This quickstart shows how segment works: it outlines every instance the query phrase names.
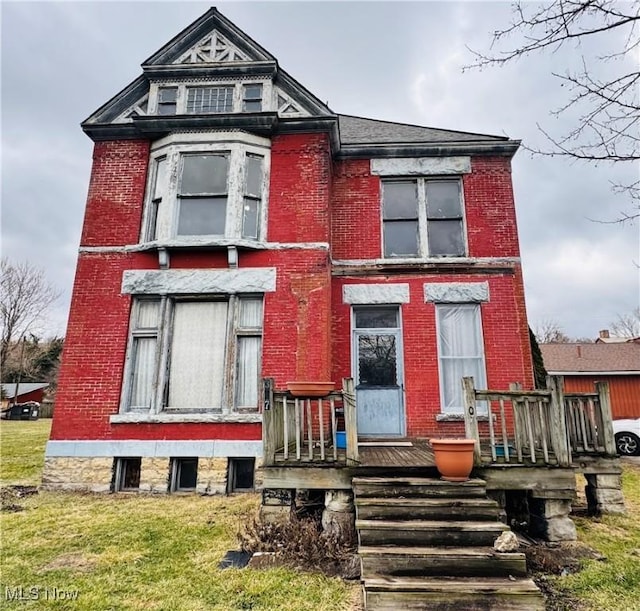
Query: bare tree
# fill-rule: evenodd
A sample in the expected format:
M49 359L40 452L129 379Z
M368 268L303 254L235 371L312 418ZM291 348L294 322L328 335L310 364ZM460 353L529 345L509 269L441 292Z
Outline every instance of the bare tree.
M551 113L556 116L570 110L578 113L576 125L565 133L556 136L538 125L548 144L548 148L527 149L536 154L555 155L598 163L602 162L636 164L640 158L640 71L637 57L640 46L640 0L553 0L543 4L521 1L513 5L513 18L510 26L494 31L489 52L472 51L478 60L466 69L503 65L523 57L542 52L553 53L564 45L572 44L581 57L581 69L554 73L568 93L567 101ZM611 222L634 221L640 217L640 181L635 178L625 184L613 184L613 190L624 194L629 200L629 208ZM599 55L589 51L589 45L596 40L609 47L603 54ZM603 78L598 76L597 64L606 63L610 76Z
M615 321L610 323L611 331L612 329L614 336L631 338L640 337L640 307L638 307L627 314L620 314Z
M557 321L549 319L545 319L535 325L534 333L538 343L542 344L553 343L569 343L571 340L564 332Z
M3 257L0 263L0 318L2 326L0 337L0 371L4 371L5 367L12 345L43 322L45 313L60 295L59 291L45 279L43 270L28 262L14 263Z

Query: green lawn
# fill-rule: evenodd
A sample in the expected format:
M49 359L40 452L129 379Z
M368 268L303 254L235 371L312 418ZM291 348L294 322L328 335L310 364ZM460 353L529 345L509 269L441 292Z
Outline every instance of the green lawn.
M285 569L254 570L218 569L218 564L227 550L237 549L236 534L240 523L259 507L259 495L238 495L230 497L114 495L43 492L37 495L16 499L24 511L2 512L2 576L0 586L0 608L116 610L127 609L181 611L251 609L341 611L357 606L360 586L337 579ZM50 420L32 422L0 422L2 485L37 483L42 466L44 445L49 431ZM6 600L8 590L12 596L20 585L26 599L34 592L40 598L21 602ZM77 600L52 600L60 591L78 591Z
M0 608L116 610L140 609L180 611L252 609L333 611L359 608L359 586L323 576L284 569L254 570L217 569L217 565L227 550L237 549L236 535L240 523L259 508L259 495L239 495L228 497L69 494L44 492L14 500L25 510L2 513L2 576L0 584ZM580 541L606 555L606 561L586 560L582 572L552 579L555 587L580 603L581 608L596 611L632 611L640 607L640 466L624 465L623 486L628 513L624 516L605 516L600 519L576 519ZM50 419L33 422L0 421L1 485L33 485L39 482ZM13 594L22 585L24 597L29 597L33 586L40 599L20 602L6 600L8 586ZM55 589L79 593L76 601L53 600ZM553 609L576 608L559 606L555 602Z

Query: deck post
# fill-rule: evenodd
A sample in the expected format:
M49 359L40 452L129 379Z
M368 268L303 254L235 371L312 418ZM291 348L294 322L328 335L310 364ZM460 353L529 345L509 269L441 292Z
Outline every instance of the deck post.
M552 443L554 452L559 466L569 466L571 463L571 452L568 440L568 434L566 422L564 399L563 380L561 376L547 376L546 380L547 388L551 392L550 401L550 436Z
M595 382L597 394L598 393L603 426L602 437L606 454L610 456L617 456L617 452L612 424L612 414L611 407L609 386L608 382Z
M358 452L357 416L354 383L352 378L343 378L343 397L344 415L346 435L346 461L347 465L353 465L357 464L359 459Z
M273 392L274 382L273 378L263 378L263 405L262 418L263 458L265 466L275 465L276 443L276 432L277 425L275 421L276 415Z
M466 437L476 441L474 448L474 465L481 465L481 454L480 441L477 418L477 410L474 383L473 377L463 377L462 382L464 397L464 411L465 433Z

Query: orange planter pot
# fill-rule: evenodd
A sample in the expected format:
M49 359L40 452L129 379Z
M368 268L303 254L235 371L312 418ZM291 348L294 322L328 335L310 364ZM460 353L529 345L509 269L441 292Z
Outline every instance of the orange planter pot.
M299 381L299 382L287 382L287 388L293 396L302 397L323 397L329 394L335 389L335 384L332 382Z
M436 466L443 479L449 481L467 481L473 467L475 440L471 439L431 439L430 443L434 451Z

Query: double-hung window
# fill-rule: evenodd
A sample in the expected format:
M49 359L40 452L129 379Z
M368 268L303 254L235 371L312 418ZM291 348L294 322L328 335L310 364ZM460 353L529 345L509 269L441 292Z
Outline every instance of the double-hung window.
M465 245L461 184L459 180L429 179L384 179L382 186L383 257L406 257L463 256L466 250Z
M189 115L212 114L246 113L261 112L270 109L269 99L272 90L270 82L248 82L240 80L233 82L227 81L221 82L203 83L193 84L172 82L174 83L153 84L150 91L151 109L151 114L162 115Z
M149 412L222 411L257 409L262 338L262 298L257 296L202 297L197 298L149 297L135 299L132 312L127 375L123 396L123 411Z
M173 143L176 137L171 136L161 142L151 156L143 237L145 241L177 240L186 243L207 238L260 240L264 238L266 218L265 205L268 193L269 149L266 139L248 135L235 136L236 141Z
M481 320L480 304L439 304L436 306L437 318L438 350L440 375L441 411L445 413L463 413L463 400L462 377L473 376L476 388L486 388L486 375Z

